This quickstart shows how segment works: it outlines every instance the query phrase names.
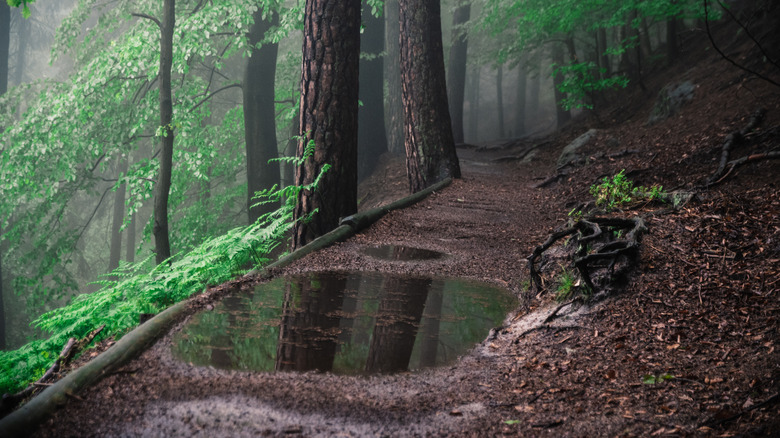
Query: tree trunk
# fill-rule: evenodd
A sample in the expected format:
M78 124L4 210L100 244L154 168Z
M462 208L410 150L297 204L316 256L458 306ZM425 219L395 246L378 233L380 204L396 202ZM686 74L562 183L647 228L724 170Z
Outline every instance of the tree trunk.
M168 226L168 200L171 183L174 133L172 122L172 104L171 79L173 32L175 25L175 0L165 0L163 7L163 18L161 23L160 56L160 67L159 71L160 83L160 124L162 131L162 148L160 156L160 166L156 189L154 207L154 221L153 232L155 239L156 262L159 264L171 257Z
M640 41L642 50L642 54L645 59L649 59L652 55L652 44L651 42L649 28L646 17L641 17L640 26L641 26Z
M515 123L516 137L520 137L524 136L526 131L525 124L525 116L527 85L527 80L526 63L527 57L523 55L518 66L518 79L515 106L516 104L515 115Z
M460 178L460 168L455 149L448 105L442 43L440 12L440 3L436 0L400 0L400 30L402 93L405 120L407 169L411 192L414 193L448 177Z
M480 83L480 76L481 68L477 66L472 69L469 102L469 133L471 142L475 142L479 140L479 134L478 129L479 125Z
M360 58L359 69L359 98L363 105L359 107L358 118L358 177L360 181L371 174L378 160L379 156L388 150L387 139L384 122L384 61L381 55L384 49L385 27L384 17L375 17L371 12L371 8L367 3L362 10L362 21L364 28L360 41L361 51L369 57Z
M0 2L0 97L7 91L8 79L9 49L10 41L10 6L5 2Z
M121 245L122 239L121 228L125 214L125 204L126 184L121 184L116 190L113 209L111 232L110 249L108 272L111 272L119 266L121 251ZM118 168L119 178L121 178L127 173L128 165L128 161L126 157L121 159Z
M679 56L679 50L677 34L677 18L670 18L666 23L666 41L667 61L670 65L675 62Z
M384 66L385 78L387 89L387 98L385 104L386 129L388 150L395 155L403 155L405 140L401 84L400 68L399 35L399 5L398 0L386 0L385 5L386 24L385 29L385 50L386 54Z
M553 78L554 92L557 120L557 127L561 127L567 123L571 119L571 115L570 111L563 108L561 103L565 96L564 93L559 90L559 87L562 83L564 78L561 74L556 74ZM552 60L555 65L563 65L563 50L559 44L553 44L552 49Z
M355 213L357 209L357 155L358 71L360 48L360 0L307 0L304 17L304 32L300 114L301 140L298 145L297 155L302 158L310 140L314 141L315 151L296 170L296 184L300 186L310 184L317 178L324 166L331 166L320 181L317 189L301 191L294 213L295 223L292 248L294 250L337 227L340 218ZM302 221L316 210L316 214L308 221Z
M134 262L135 253L136 229L136 213L133 213L130 219L130 221L127 227L126 250L126 261L131 263Z
M597 32L599 45L598 49L600 62L599 63L600 67L605 70L603 74L602 73L602 78L607 78L611 76L611 66L609 56L606 52L609 46L607 39L606 28L600 27Z
M245 139L247 162L247 207L249 224L254 223L262 215L277 209L278 205L270 203L252 207L257 202L252 199L256 192L267 189L280 182L279 164L275 162L269 163L269 159L278 158L275 118L274 93L278 45L274 43L264 43L259 49L255 47L264 37L266 32L273 26L278 25L279 20L277 12L271 12L267 20L263 19L264 8L258 8L253 15L254 22L248 34L249 43L254 47L245 69L242 85L245 128Z
M466 74L467 52L467 35L463 25L469 21L470 15L470 0L462 0L462 3L454 9L452 25L453 38L449 61L449 66L447 73L449 108L452 120L453 136L455 143L464 143L463 111Z
M18 15L16 20L18 24L17 35L18 41L14 74L14 85L17 86L21 84L24 78L24 73L26 62L27 49L30 37L30 23L28 19L23 18L20 10L16 12Z
M503 65L499 65L497 68L496 77L496 91L497 113L497 120L498 138L505 138L504 114L503 103Z
M10 6L5 2L0 2L0 97L7 91L8 75L8 65L10 34ZM0 350L5 350L6 346L6 335L5 310L3 296L2 255L2 238L0 238ZM2 236L2 224L0 221L0 236ZM0 132L4 132L4 127L0 127Z

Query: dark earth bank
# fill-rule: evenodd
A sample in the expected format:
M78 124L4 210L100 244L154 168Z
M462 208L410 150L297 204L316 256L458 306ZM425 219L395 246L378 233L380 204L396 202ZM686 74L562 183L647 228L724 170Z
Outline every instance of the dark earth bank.
M252 373L193 366L172 358L170 341L184 321L137 359L70 400L68 405L37 430L34 436L371 436L440 435L479 436L780 436L780 339L777 328L780 315L780 200L777 160L755 160L733 169L718 185L702 186L717 169L726 135L743 128L759 107L767 110L762 123L731 151L732 159L779 149L780 90L737 70L719 58L699 35L686 40L686 59L646 81L648 91L635 90L614 106L580 118L549 138L500 141L458 149L464 177L412 207L390 213L358 236L307 257L274 274L281 275L323 270L355 270L465 277L508 288L520 298L520 305L487 338L453 365L419 372L369 376L339 376L328 373ZM622 169L638 184L696 193L692 200L677 210L655 203L634 203L611 216L644 218L648 229L641 242L639 262L627 285L604 299L561 307L552 294L530 290L526 258L551 232L565 226L570 210L592 199L587 188ZM379 170L361 187L361 208L369 208L406 195L404 160L385 156ZM647 127L646 123L661 88L688 81L694 85L692 98L673 116ZM447 253L448 257L422 262L384 261L364 254L365 248L382 244L403 245ZM208 310L227 292L252 289L260 278L247 278L214 288L190 301L191 311ZM592 128L598 129L574 163L558 170L556 162L565 145Z

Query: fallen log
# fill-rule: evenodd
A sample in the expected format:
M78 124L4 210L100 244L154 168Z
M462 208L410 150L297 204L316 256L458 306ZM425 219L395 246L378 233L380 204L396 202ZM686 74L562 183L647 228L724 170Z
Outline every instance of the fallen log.
M189 302L185 300L175 304L137 327L125 335L111 347L83 366L73 371L43 391L20 408L0 420L0 437L27 436L41 423L58 409L65 405L69 398L77 397L77 393L115 371L139 355L166 333L170 328L187 310ZM453 181L448 178L422 191L379 208L370 210L353 216L354 225L345 224L313 241L260 271L252 271L247 276L259 274L264 277L271 274L273 270L289 264L312 252L354 235L356 230L369 225L390 211L407 207L421 200L435 191L445 187Z

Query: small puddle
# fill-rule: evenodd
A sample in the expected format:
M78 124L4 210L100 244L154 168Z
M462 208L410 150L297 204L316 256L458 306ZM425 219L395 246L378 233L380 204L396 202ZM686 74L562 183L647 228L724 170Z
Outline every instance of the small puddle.
M380 246L374 246L366 247L363 251L364 254L381 260L398 261L419 261L440 259L444 257L445 253L419 248L396 245L382 245Z
M284 370L305 371L309 370L330 371L341 374L388 373L449 364L486 337L490 329L499 325L516 304L514 296L507 290L483 283L459 279L415 277L376 273L360 273L320 272L275 279L259 286L251 293L225 297L212 311L204 311L196 315L173 337L173 353L178 359L197 365L228 369L263 371Z

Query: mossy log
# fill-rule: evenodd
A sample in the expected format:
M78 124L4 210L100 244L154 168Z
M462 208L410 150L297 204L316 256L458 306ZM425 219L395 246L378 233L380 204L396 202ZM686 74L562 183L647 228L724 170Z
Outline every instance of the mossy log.
M42 392L22 407L0 420L0 437L26 436L58 409L64 406L70 397L74 397L80 391L115 371L140 354L168 331L173 324L184 314L187 308L187 301L182 301L170 307L133 330L120 339L116 344L80 368L72 372ZM350 237L391 211L413 205L432 193L445 187L453 181L450 177L433 186L387 205L354 215L342 220L342 225L259 271L254 271L247 275L258 274L264 277L270 276L273 270L287 265L313 252Z

